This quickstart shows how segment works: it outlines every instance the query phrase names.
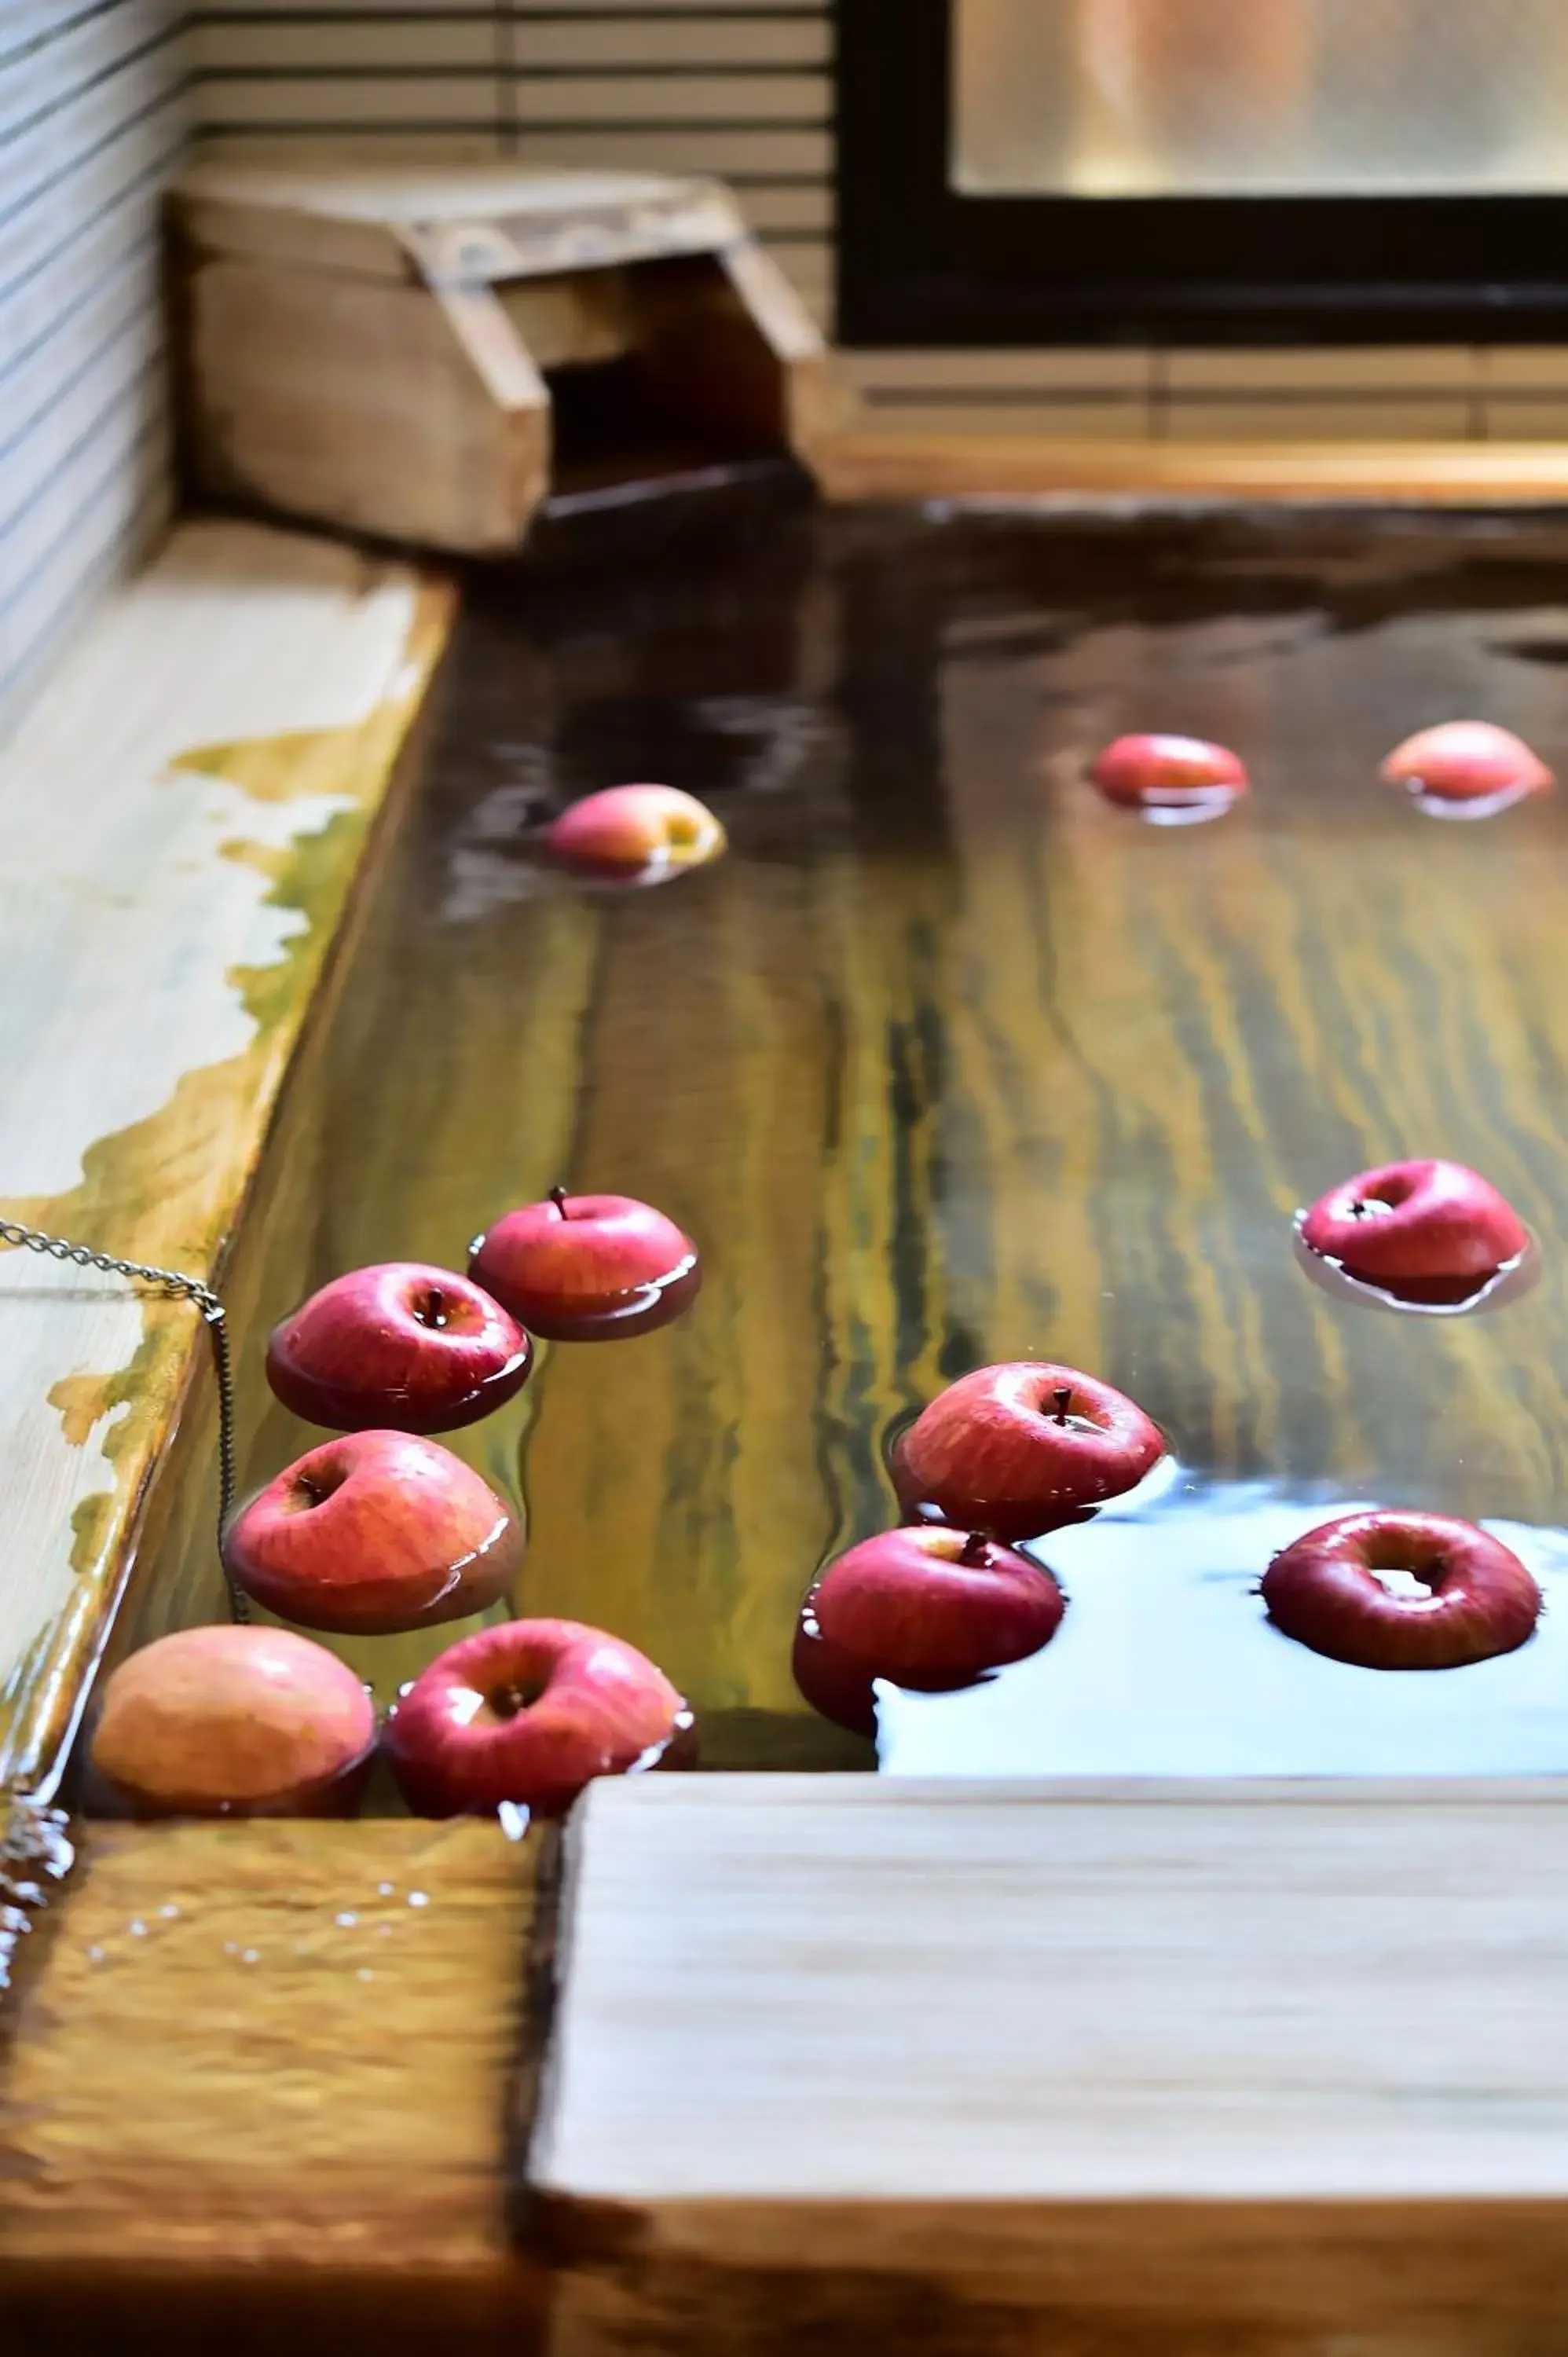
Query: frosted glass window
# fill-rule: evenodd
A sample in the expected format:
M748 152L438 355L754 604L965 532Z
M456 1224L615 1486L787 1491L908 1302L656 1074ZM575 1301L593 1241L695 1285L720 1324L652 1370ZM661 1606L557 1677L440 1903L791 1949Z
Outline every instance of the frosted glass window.
M956 63L951 178L962 192L1088 196L1545 193L1568 189L1568 0L953 0Z

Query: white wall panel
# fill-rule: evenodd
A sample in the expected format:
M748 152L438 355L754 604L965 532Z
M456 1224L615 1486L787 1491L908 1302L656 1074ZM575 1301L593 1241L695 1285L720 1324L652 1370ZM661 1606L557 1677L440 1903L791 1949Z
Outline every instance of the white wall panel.
M137 562L169 511L167 409L157 221L160 191L177 161L188 124L188 74L180 12L167 0L5 0L0 6L0 729L40 675L44 662L98 590Z

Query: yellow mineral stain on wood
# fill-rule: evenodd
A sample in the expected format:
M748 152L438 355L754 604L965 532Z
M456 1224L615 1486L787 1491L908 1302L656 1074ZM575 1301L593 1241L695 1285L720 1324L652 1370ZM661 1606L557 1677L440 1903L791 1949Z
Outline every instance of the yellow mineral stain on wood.
M109 1375L79 1375L61 1379L48 1393L49 1404L59 1413L64 1437L70 1447L84 1447L101 1424L109 1426L101 1437L102 1453L113 1469L125 1459L128 1480L142 1483L148 1477L145 1453L161 1418L172 1415L176 1405L181 1313L170 1303L148 1302L146 1328L134 1358L124 1369ZM120 1519L118 1490L105 1489L81 1499L72 1512L71 1568L85 1580L98 1573L114 1545Z
M328 795L353 791L354 730L335 727L282 733L274 737L206 745L180 755L167 766L167 780L193 775L234 785L252 802L283 805L308 795Z
M5 1217L126 1258L208 1277L219 1267L252 1175L268 1114L288 1064L381 797L450 621L451 597L428 586L420 595L398 669L398 690L359 724L202 748L171 765L175 774L231 776L258 800L283 801L337 793L349 805L286 847L230 842L220 856L242 858L273 878L264 904L298 911L305 920L274 962L231 969L226 977L257 1027L242 1053L186 1073L158 1111L86 1148L80 1184L52 1196L5 1199ZM83 1581L58 1621L38 1677L38 1711L29 1710L28 1692L11 1690L0 1710L0 1781L34 1781L47 1772L115 1604L143 1490L205 1340L196 1310L147 1298L141 1306L142 1342L126 1367L65 1376L51 1395L70 1446L82 1446L111 1415L117 1416L102 1445L114 1471L113 1491L81 1502L70 1559Z
M129 1403L134 1380L133 1368L113 1375L82 1375L65 1378L49 1389L49 1404L59 1411L64 1437L71 1447L82 1447L95 1426Z

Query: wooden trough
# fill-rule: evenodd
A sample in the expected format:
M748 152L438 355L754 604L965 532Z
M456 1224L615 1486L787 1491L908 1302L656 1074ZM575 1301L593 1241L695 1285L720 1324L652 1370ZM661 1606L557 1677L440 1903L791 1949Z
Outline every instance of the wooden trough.
M822 430L827 394L822 341L788 282L751 235L730 195L714 180L490 167L424 171L375 166L299 171L211 163L189 170L173 192L187 345L188 443L193 484L202 495L435 549L488 556L515 553L548 496L592 495L785 452L809 466Z

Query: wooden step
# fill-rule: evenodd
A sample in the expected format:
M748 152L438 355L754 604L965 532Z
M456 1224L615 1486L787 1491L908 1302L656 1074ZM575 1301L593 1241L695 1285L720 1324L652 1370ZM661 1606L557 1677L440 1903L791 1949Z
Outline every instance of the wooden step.
M803 2346L914 2352L1350 2352L1365 2357L1553 2346L1568 2293L1568 1824L1556 1784L1026 1784L743 1776L596 1785L572 1827L560 1943L564 1975L532 2164L534 2225L568 2272L557 2307L560 2357L698 2349L758 2357Z

